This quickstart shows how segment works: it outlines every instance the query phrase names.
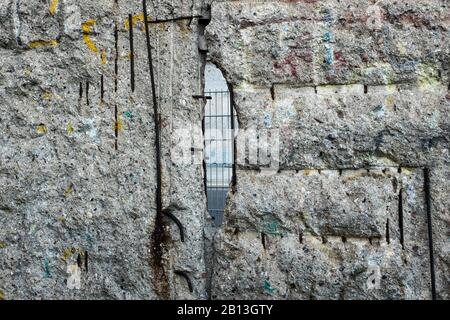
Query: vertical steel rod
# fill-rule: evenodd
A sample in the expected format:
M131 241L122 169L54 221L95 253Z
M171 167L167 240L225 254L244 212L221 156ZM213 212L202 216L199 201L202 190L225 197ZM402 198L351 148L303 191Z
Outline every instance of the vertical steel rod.
M431 211L432 207L431 199L430 180L430 172L429 168L424 168L424 186L426 205L427 215L428 233L430 264L431 283L432 299L436 301L436 291L435 276L434 255L433 242L432 219Z
M156 202L157 214L159 217L162 213L162 200L161 187L162 183L161 172L161 153L160 138L159 117L157 101L156 93L156 89L152 56L150 41L149 28L148 23L144 23L147 46L148 59L150 74L152 95L154 116L155 136L156 160L156 173L157 179L156 198ZM143 0L144 21L148 21L147 7L146 0Z
M135 66L134 59L134 48L133 29L133 21L132 16L133 15L129 14L129 31L130 51L130 68L131 76L130 74L131 88L132 92L136 91L135 90L135 71L134 64Z

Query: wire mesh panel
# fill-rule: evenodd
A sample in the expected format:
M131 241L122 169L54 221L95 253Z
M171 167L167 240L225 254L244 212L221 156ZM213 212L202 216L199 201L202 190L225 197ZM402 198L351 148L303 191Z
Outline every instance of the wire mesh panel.
M229 190L233 171L233 142L232 119L230 95L229 91L215 91L206 93L211 99L207 100L207 104L205 110L205 150L208 211L215 221L216 226L223 224L223 217L227 194Z

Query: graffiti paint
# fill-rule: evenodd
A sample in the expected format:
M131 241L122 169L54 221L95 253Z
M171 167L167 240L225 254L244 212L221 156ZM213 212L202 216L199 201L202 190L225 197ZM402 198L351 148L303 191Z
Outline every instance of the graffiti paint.
M372 111L376 118L381 118L385 115L386 111L386 110L384 105L379 105L372 110L374 111Z
M266 293L270 294L268 295L273 295L275 290L276 289L272 288L270 283L268 282L270 281L265 280L264 283L263 287Z
M44 263L44 278L49 278L51 277L50 272L50 270L48 258L45 258Z
M70 135L72 135L74 131L74 129L71 123L69 122L67 126L67 133Z
M325 32L322 38L323 41L326 42L331 42L333 38L333 34L330 32Z
M117 120L114 125L114 131L118 131L122 130L122 124L119 116L118 115Z
M334 50L332 46L328 45L326 45L326 50L325 61L327 65L329 65L333 64L334 58Z
M36 132L40 134L46 134L48 132L48 128L43 124L41 124L36 127Z
M395 103L395 100L393 96L388 96L385 100L385 104L386 106L391 108L394 107Z
M82 25L83 37L84 41L89 49L90 50L95 53L99 53L99 50L95 44L92 40L90 36L91 28L95 26L96 24L96 20L92 19L82 23Z
M101 55L101 62L102 64L106 64L107 62L107 56L106 51L107 50L103 49Z
M44 100L49 101L53 99L53 94L51 92L47 91L43 93L42 98Z
M332 44L331 43L333 40L333 34L330 32L328 31L324 33L322 37L322 41L325 42L325 62L328 66L329 65L333 64L335 54L334 53L334 49Z
M129 119L132 119L133 117L133 115L131 111L126 111L125 113L124 111L124 116Z
M58 3L59 0L52 0L50 5L50 9L49 10L51 15L55 15L54 14L56 11Z
M31 49L35 49L43 47L53 46L54 47L58 45L60 41L52 39L54 40L41 40L31 41L29 44L29 48Z
M67 197L73 193L74 191L73 185L71 185L65 190L64 195L66 197Z
M69 248L68 248L64 251L62 255L61 260L65 261L72 256L72 254L76 253L76 249L72 247L71 247Z
M144 14L143 13L133 16L132 17L131 22L133 27L139 22L144 22ZM124 24L125 30L129 30L130 26L130 23L128 19L126 19ZM142 27L142 31L145 31L144 26Z
M265 114L264 117L264 125L266 128L270 128L271 126L271 116L269 114Z
M297 65L294 62L294 57L292 53L291 53L284 59L283 59L281 63L277 62L276 61L273 65L275 69L284 69L285 65L289 67L291 76L296 78L298 75L297 69Z

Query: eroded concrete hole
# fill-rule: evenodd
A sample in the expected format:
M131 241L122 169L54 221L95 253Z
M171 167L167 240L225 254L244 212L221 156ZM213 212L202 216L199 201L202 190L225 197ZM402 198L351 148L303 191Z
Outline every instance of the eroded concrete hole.
M216 226L222 225L227 195L230 189L230 185L232 181L234 160L233 136L237 127L237 120L228 86L226 81L220 69L212 63L208 61L205 68L205 95L207 98L207 103L205 107L205 151L206 173L206 180L208 211L213 219ZM232 123L234 117L234 126Z

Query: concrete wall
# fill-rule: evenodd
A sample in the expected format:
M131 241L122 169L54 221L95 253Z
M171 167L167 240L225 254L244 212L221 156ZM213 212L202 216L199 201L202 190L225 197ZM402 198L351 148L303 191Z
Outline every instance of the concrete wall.
M141 1L0 0L0 289L0 299L84 299L275 298L366 298L431 299L430 249L428 236L427 199L431 201L434 260L438 298L449 298L449 278L449 186L449 7L445 0L377 1L331 0L235 1L167 0L147 1L149 20L165 20L149 24L158 114L155 118ZM228 199L224 227L215 230L206 211L201 127L205 102L203 96L206 49L230 85L239 120L239 134L236 141L236 179ZM178 152L187 145L188 160L180 161ZM212 22L206 27L207 5L211 4ZM130 14L133 28L133 54L130 49ZM160 158L157 154L156 132L160 134ZM163 207L158 210L159 191Z
M212 6L212 21L206 31L212 59L224 72L232 88L240 125L237 148L237 182L229 196L224 228L217 235L212 291L213 298L306 299L368 299L431 299L431 280L424 166L431 169L431 193L437 294L439 298L448 298L448 253L449 211L445 208L449 157L449 9L446 1L300 1L215 1Z
M6 299L40 298L109 299L206 298L203 229L206 207L201 165L180 164L172 160L171 151L178 142L173 132L194 123L201 124L203 101L191 97L202 93L202 59L198 48L199 18L185 19L150 25L150 43L153 51L161 141L162 203L184 225L185 241L181 242L177 225L165 215L160 222L156 217L156 187L155 128L142 1L20 1L1 0L0 5L0 119L1 135L0 156L0 295ZM202 1L160 1L154 8L148 0L148 14L150 20L201 15ZM129 13L133 16L135 91L131 90ZM192 294L185 278L178 272L182 272L192 281Z

